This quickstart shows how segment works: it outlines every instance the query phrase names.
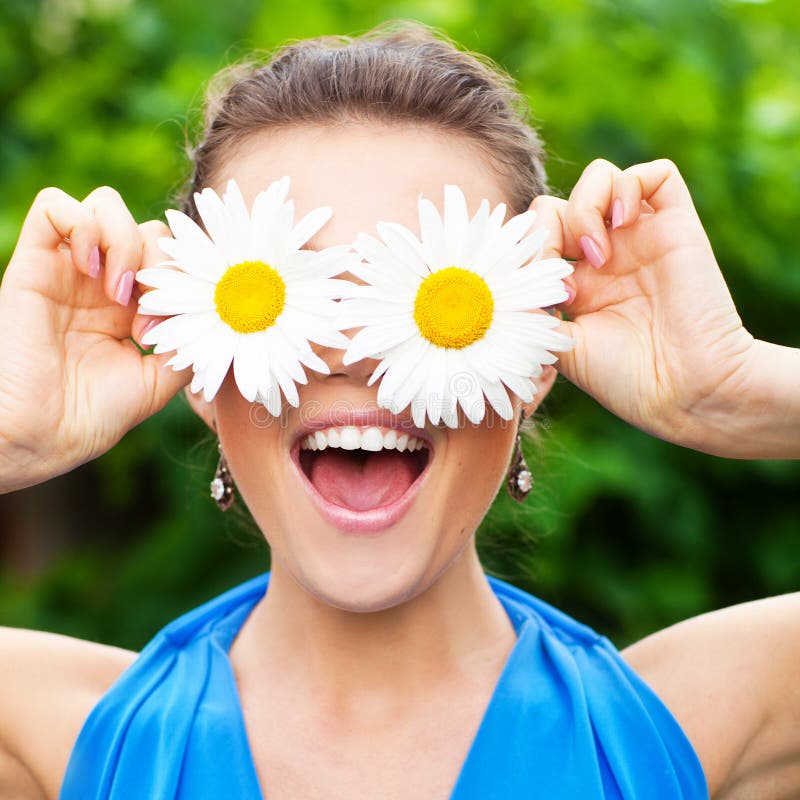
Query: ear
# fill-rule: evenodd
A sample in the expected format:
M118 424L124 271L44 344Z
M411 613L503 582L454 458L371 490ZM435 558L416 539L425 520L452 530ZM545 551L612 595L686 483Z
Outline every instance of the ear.
M184 394L193 410L206 424L216 434L215 408L213 404L206 401L203 397L202 391L195 394L190 391L188 384L184 389Z
M538 388L538 390L531 402L523 405L524 412L526 419L532 415L547 395L555 382L558 372L553 365L544 365L542 374L535 382Z

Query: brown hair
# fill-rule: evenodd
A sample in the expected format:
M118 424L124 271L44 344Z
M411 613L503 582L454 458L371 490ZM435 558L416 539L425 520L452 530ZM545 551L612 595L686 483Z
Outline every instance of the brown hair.
M320 37L289 44L268 55L224 68L210 82L204 106L204 128L199 142L187 150L195 169L179 201L184 212L197 219L191 200L193 193L212 183L215 171L246 137L264 129L304 123L331 123L366 120L419 122L468 137L486 153L497 172L506 181L510 210L514 213L525 211L534 197L546 191L542 143L529 121L527 104L514 87L512 79L483 56L461 51L451 42L420 23L392 21L357 37Z

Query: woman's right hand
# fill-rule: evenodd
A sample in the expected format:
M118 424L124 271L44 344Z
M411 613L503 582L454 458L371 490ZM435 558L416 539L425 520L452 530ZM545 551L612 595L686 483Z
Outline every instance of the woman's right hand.
M130 429L163 407L191 378L190 368L177 372L162 366L169 355L142 354L130 337L140 341L144 330L160 318L136 315L138 292L133 278L137 270L165 260L156 243L159 237L171 235L167 225L153 220L138 226L118 193L109 187L100 187L81 202L55 187L42 190L37 196L25 220L17 246L0 285L0 493L29 486L64 473L106 452Z

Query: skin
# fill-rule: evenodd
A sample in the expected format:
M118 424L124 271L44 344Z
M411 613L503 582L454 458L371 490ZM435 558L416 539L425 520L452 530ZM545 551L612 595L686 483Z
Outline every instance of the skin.
M211 405L189 394L193 407L220 437L238 488L271 544L274 569L269 591L247 620L231 651L253 754L267 797L447 797L515 637L509 619L482 578L473 533L503 479L516 429L500 424L429 429L435 456L428 482L397 528L373 542L332 529L310 506L288 464L287 447L299 419L290 411L287 427L255 425L230 376ZM603 161L589 166L568 201L537 197L538 223L551 229L550 251L577 259L564 329L579 341L575 351L559 360L558 371L630 423L683 445L732 457L786 457L800 455L796 429L800 388L785 373L797 375L797 351L754 340L741 324L681 177L668 161L619 170ZM136 225L118 195L101 188L81 202L50 189L34 202L0 290L0 363L0 432L0 489L7 491L60 474L108 449L132 426L163 406L192 376L158 368L170 355L141 357L127 335L139 338L149 320L135 314L135 303L115 294L122 274L162 260L154 241L169 232L158 222ZM655 634L622 653L675 714L698 752L714 798L780 798L800 791L798 719L800 703L791 675L800 655L800 597L787 594L704 615ZM252 138L222 166L215 185L236 177L248 201L270 181L289 173L298 213L331 204L335 214L311 246L346 243L384 218L417 229L416 202L419 192L440 203L443 183L459 183L473 212L481 198L504 200L502 183L470 143L429 130L365 125L295 128ZM56 798L73 742L87 713L136 654L49 634L0 629L0 797ZM328 404L344 396L356 404L375 398L365 383L369 361L343 367L340 351L319 349L332 375L311 377L300 399ZM42 433L38 413L43 396L58 426ZM533 407L545 396L557 373L545 369ZM92 247L103 254L100 276L90 277ZM778 375L783 391L766 390L763 382ZM736 442L718 433L728 425L741 433ZM642 402L629 404L633 381Z

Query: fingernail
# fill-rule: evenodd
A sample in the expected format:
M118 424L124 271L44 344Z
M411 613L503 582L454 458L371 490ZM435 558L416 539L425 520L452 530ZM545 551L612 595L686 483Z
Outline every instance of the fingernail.
M582 236L579 240L582 249L587 260L596 268L602 267L605 262L605 258L600 248L594 240L588 236Z
M144 344L143 340L145 336L149 331L163 320L159 318L154 318L149 321L144 327L140 333L138 339L140 345L145 346L150 346Z
M115 294L115 298L116 302L123 306L127 305L130 299L133 287L134 273L129 270L122 274L118 282Z
M88 273L90 277L95 278L99 275L100 269L100 260L99 247L95 246L91 251L89 256Z
M614 200L612 211L612 216L611 225L612 229L615 229L622 225L624 217L624 211L621 199L618 198Z
M567 306L571 304L575 298L576 294L575 290L568 284L564 284L568 295L567 300L561 305Z

